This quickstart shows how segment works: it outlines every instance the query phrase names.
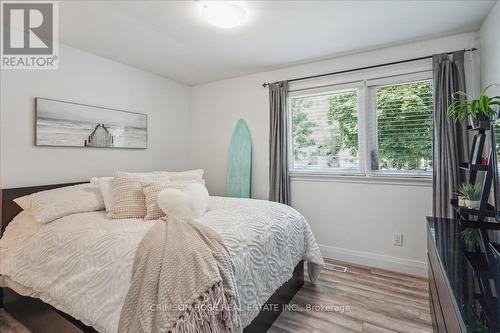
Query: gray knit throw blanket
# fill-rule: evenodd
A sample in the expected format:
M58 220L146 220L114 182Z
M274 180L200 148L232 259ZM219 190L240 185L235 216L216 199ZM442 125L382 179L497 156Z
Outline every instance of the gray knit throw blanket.
M144 237L137 250L133 267L131 284L121 311L118 332L138 333L142 332L149 333L161 332L184 333L223 333L242 332L238 307L239 303L234 276L234 268L227 249L224 245L222 238L209 227L192 221L173 218L169 218L157 222Z

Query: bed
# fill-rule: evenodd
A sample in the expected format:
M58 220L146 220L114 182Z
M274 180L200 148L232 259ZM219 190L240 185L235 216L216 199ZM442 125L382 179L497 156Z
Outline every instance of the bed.
M0 247L1 273L1 283L4 288L4 308L30 328L40 332L42 327L55 331L51 325L59 325L57 330L93 332L116 332L120 309L128 287L134 252L143 236L156 221L139 221L132 219L110 222L102 211L72 214L45 225L36 222L12 202L13 198L47 189L66 186L75 184L62 184L45 186L2 190L2 243ZM264 332L279 315L283 307L266 307L265 304L287 304L304 282L304 258L318 265L322 264L320 253L307 223L301 215L290 207L266 201L211 197L209 211L196 221L214 229L224 240L235 263L235 276L241 300L241 319L246 332Z

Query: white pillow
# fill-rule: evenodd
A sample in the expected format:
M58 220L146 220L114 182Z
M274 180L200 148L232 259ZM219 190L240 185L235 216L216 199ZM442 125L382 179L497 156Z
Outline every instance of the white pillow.
M95 211L100 210L104 208L104 202L97 185L87 183L83 184L65 187L35 193L15 199L13 200L24 210L29 210L33 215L36 220L40 223L48 223L62 217L75 213Z
M158 195L158 205L163 212L170 216L186 219L194 219L203 216L208 208L209 202L209 195L205 186L201 184L191 184L186 186L183 190L172 188L168 188L161 191Z
M107 177L106 179L102 179L99 184L99 189L104 201L105 207L106 212L110 212L114 204L113 197L112 185L113 177Z
M173 172L175 171L163 171L163 173L166 173L171 181L190 181L188 180L197 181L201 181L203 180L204 170L202 169L197 169L195 170L179 171Z
M102 195L105 206L105 210L109 213L113 206L112 183L113 177L93 177L90 179L90 183L99 186L99 188L101 195Z
M104 177L93 177L90 179L90 183L95 185L99 185L100 183L104 181L108 181L109 179L113 179L113 176L108 176ZM155 174L159 172L140 172L142 173L137 172L135 173L129 172L126 173L130 175L143 176L150 176Z
M204 185L205 183L203 178L204 170L202 169L195 169L197 170L192 170L176 172L166 171L159 171L158 173L168 176L169 180L169 187L172 188L183 189L187 186L191 184L200 184Z
M111 177L93 177L90 179L90 183L94 185L99 185L101 181L106 180L104 179L113 178Z

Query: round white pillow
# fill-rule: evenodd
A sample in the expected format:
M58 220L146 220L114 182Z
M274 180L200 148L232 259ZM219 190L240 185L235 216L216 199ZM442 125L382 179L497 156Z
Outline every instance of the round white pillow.
M194 219L203 216L208 208L209 202L209 195L206 187L202 184L190 184L182 190L172 188L168 188L159 192L157 201L161 210L169 216L185 219Z

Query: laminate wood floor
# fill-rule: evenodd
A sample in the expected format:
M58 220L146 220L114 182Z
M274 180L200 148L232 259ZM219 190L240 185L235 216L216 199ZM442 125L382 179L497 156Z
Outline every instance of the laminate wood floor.
M348 271L344 273L327 270L323 271L317 284L313 285L307 281L291 302L290 311L283 312L267 333L350 333L354 332L371 333L432 333L429 303L428 280L377 269L328 260L326 262L348 266ZM0 332L17 333L30 333L26 329L0 308Z
M346 333L358 332L369 333L432 333L432 327L430 314L428 284L429 280L373 268L363 267L331 260L325 260L329 263L347 266L348 270L344 273L328 270L322 270L318 283L313 286L308 280L290 303L303 309L314 306L329 305L331 307L318 311L286 311L281 314L268 333ZM331 305L343 306L344 310L335 307Z

